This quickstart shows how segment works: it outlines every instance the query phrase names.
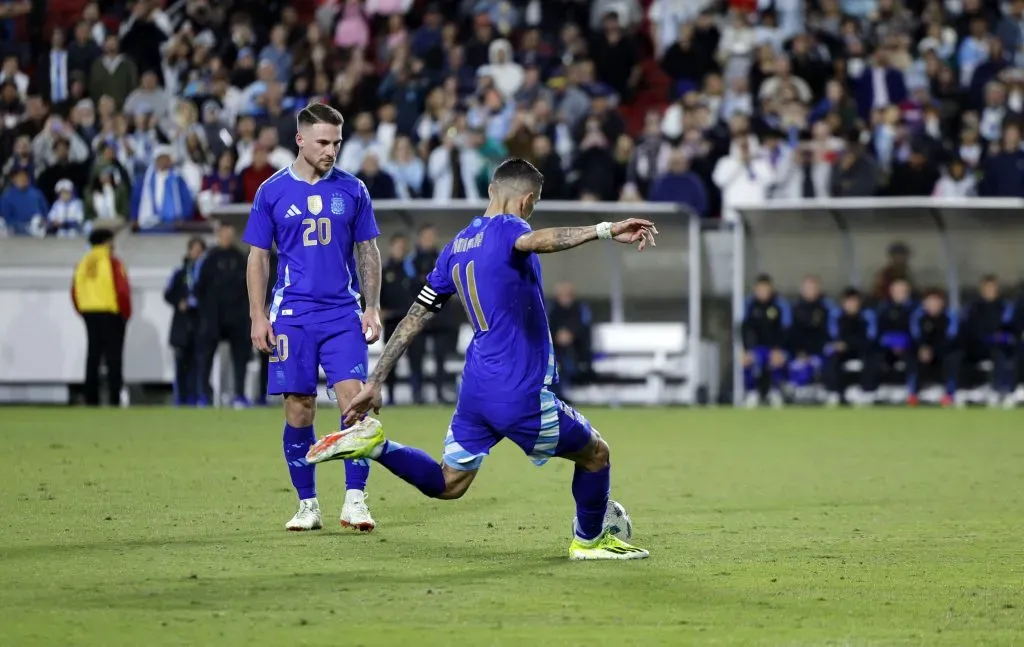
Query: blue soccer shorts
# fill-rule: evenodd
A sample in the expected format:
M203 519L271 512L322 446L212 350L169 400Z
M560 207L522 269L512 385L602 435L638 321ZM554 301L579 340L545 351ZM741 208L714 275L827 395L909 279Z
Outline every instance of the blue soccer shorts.
M277 346L270 358L267 391L268 395L291 393L306 395L316 395L319 378L319 366L323 367L329 387L347 379L356 379L365 382L367 377L368 347L361 326L361 320L358 313L354 312L341 318L327 322L297 326L277 321L272 325L277 339Z
M538 394L514 398L509 401L497 401L494 397L460 396L445 442L443 456L444 463L454 469L465 471L478 469L490 450L504 438L511 439L537 466L542 465L554 456L561 456L584 449L590 441L594 431L588 419L545 389Z

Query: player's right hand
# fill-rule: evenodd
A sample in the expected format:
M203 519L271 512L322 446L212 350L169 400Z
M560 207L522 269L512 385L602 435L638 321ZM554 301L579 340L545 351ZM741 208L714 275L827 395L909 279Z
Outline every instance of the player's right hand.
M380 387L370 384L366 384L360 392L355 396L346 409L343 414L344 418L344 424L348 426L352 425L359 421L362 417L372 409L375 414L378 414L382 405L382 395Z
M658 232L656 228L652 222L644 219L635 218L631 218L614 223L613 222L611 231L613 239L620 243L631 244L637 244L638 251L642 251L648 245L655 246L655 236Z
M276 348L277 343L270 320L265 316L253 317L251 329L251 340L255 348L261 352L267 354L273 353Z

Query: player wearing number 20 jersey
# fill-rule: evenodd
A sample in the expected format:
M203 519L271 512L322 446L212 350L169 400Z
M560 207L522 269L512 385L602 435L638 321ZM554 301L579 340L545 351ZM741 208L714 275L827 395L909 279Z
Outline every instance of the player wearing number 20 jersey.
M313 422L321 366L327 377L328 392L336 394L341 407L361 388L367 373L368 345L379 333L380 258L375 241L379 234L366 186L354 176L333 167L341 144L342 115L329 106L313 103L297 114L299 154L294 164L277 172L261 185L254 200L243 240L252 246L247 276L253 322L253 341L262 351L270 354L267 393L285 395L284 455L299 499L299 511L286 525L287 530L311 530L321 527L313 467L303 457L315 438ZM370 531L375 525L364 503L364 491L369 468L367 461L346 462L346 497L341 516L341 525ZM262 312L267 255L275 244L279 254L278 271L268 313ZM365 290L366 313L360 309L360 282Z

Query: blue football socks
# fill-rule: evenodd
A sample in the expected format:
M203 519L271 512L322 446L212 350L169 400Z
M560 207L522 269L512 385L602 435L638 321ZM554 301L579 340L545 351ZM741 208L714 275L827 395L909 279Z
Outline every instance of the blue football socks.
M297 492L299 499L307 499L316 497L315 472L315 466L307 463L305 457L309 449L315 442L314 426L296 427L286 424L283 433L283 446L285 458L293 485Z
M594 472L588 472L578 466L575 467L572 484L572 493L576 503L576 532L579 538L585 540L592 540L601 535L610 492L610 465L601 470Z
M425 495L433 498L441 495L446 489L444 476L442 468L431 456L421 449L405 446L393 441L387 440L381 448L380 454L375 458L378 462L398 477L417 488Z

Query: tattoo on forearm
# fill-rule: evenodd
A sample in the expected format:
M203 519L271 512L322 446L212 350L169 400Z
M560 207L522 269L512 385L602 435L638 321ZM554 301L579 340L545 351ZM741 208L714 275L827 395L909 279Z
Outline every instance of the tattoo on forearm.
M595 227L589 226L585 227L560 227L537 230L532 235L532 251L539 253L551 253L570 249L597 238Z
M378 383L382 383L387 376L393 369L399 359L416 337L435 314L419 303L414 303L407 314L399 324L393 335L388 341L368 381Z
M365 300L367 308L375 308L379 307L381 281L381 258L375 239L365 241L356 244L357 267L362 295Z

